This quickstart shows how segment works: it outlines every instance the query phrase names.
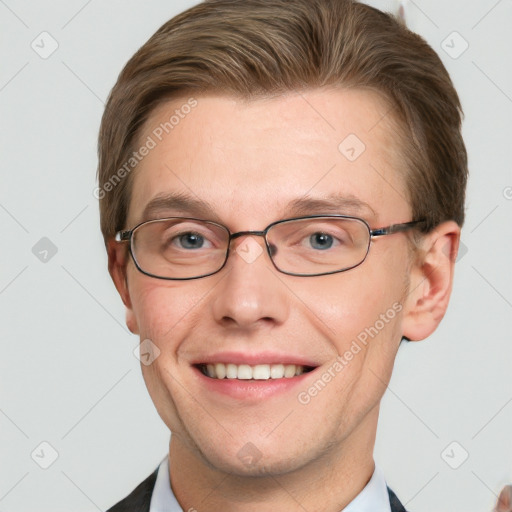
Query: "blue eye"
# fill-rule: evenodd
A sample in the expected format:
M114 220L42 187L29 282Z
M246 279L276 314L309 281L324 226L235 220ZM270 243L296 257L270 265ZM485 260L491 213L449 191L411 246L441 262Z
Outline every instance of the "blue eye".
M190 232L188 233L182 234L177 237L177 240L181 246L186 249L198 249L203 247L204 241L204 237L196 233Z
M311 245L314 249L318 249L323 250L331 248L333 244L333 237L325 233L320 232L312 234L309 239Z

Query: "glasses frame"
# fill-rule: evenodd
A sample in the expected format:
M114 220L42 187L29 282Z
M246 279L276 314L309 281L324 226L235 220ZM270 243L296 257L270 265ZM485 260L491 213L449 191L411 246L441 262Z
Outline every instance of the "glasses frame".
M264 230L258 231L241 231L233 233L225 226L217 222L199 218L174 216L143 221L130 230L122 230L117 232L115 236L115 241L122 243L129 242L129 251L136 267L141 273L150 277L166 280L181 281L197 279L213 275L221 271L226 265L229 256L232 239L233 240L243 236L263 236L268 255L275 269L281 273L288 275L300 277L314 277L339 273L347 271L360 266L367 258L373 238L389 235L410 230L419 224L424 223L426 219L423 219L402 223L393 224L382 228L372 229L369 225L367 221L358 217L343 215L332 215L314 215L289 218L275 221L268 225ZM368 244L364 257L360 262L352 266L338 270L313 274L303 274L284 271L277 267L271 253L271 248L267 238L268 231L274 226L285 223L301 220L314 219L318 218L335 219L346 219L358 221L365 225L369 233ZM178 219L203 222L214 225L225 230L229 237L225 256L223 264L216 270L212 272L198 276L182 278L163 277L152 274L142 269L134 253L133 234L142 226L150 223L168 221L166 220Z

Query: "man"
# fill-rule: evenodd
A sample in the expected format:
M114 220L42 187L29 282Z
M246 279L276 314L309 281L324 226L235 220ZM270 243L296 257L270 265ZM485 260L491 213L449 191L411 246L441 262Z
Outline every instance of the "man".
M282 511L349 512L405 511L374 462L373 454L380 400L388 384L401 340L423 340L435 330L447 310L464 211L467 159L462 134L459 98L438 56L426 43L391 16L350 0L209 0L168 21L127 63L110 95L101 126L99 146L99 190L101 225L109 257L109 271L126 307L128 329L140 336L143 377L159 414L172 433L169 454L156 471L110 511Z

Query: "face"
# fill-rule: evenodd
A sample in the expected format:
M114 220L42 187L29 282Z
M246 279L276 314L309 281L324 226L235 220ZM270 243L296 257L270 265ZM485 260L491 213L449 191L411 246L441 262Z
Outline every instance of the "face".
M300 277L281 274L272 265L261 237L241 237L232 241L230 256L224 268L216 275L189 281L165 281L141 274L127 258L125 299L128 326L144 340L149 339L161 351L151 365L141 365L148 389L160 415L184 450L208 466L236 474L283 473L373 447L379 402L389 378L403 331L402 321L407 299L409 256L406 234L400 233L374 239L365 262L347 272L315 277ZM231 231L261 230L276 220L312 214L347 214L365 219L372 229L412 220L401 173L397 134L386 115L388 107L378 95L367 91L338 89L291 93L278 98L247 101L215 95L196 97L197 103L149 153L135 169L126 229L146 220L174 216L198 217L223 223ZM201 372L206 364L239 365L296 365L294 377L279 377L279 366L274 380L212 378ZM160 105L148 120L140 140L144 141L187 102L185 98ZM161 194L179 194L193 200L190 205L171 203L143 216L148 203ZM243 251L250 251L254 258L243 258ZM239 377L245 368L236 367Z

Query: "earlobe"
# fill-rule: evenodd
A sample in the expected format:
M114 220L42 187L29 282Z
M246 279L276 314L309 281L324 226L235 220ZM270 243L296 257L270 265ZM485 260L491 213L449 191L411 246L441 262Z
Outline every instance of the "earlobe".
M124 247L114 240L109 240L107 244L108 264L108 269L116 288L126 308L126 323L129 330L134 334L139 334L138 327L129 292L127 277L127 265L128 255Z
M448 221L441 224L428 234L424 236L418 257L411 265L409 290L406 298L402 325L403 331L403 336L412 341L416 341L424 339L433 333L446 313L452 288L455 263L460 239L460 228L454 221Z
M137 321L132 308L127 308L126 311L126 324L131 333L136 335L140 334L139 331Z

